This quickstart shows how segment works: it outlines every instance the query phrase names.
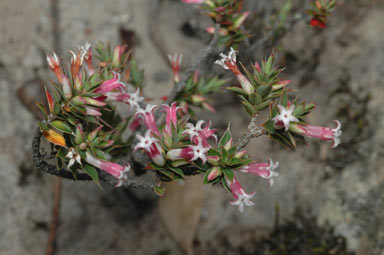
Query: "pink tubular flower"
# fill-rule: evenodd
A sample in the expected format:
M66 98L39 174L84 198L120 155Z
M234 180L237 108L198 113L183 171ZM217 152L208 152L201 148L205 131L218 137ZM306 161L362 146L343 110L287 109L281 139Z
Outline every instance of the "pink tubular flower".
M274 171L273 170L277 168L279 164L278 162L274 163L270 158L269 162L265 162L257 163L255 162L245 166L240 169L241 172L255 174L266 179L268 179L270 186L271 187L272 187L274 183L273 178L274 176L278 177L278 173Z
M277 85L286 85L290 83L292 81L290 80L284 80L277 82L276 86Z
M132 121L131 122L128 127L127 136L129 137L136 132L136 130L140 127L142 123L142 119L139 117L134 117Z
M220 55L222 59L221 60L217 60L213 63L220 65L225 69L229 69L235 75L239 82L242 88L249 94L253 93L254 92L254 88L247 78L241 73L237 66L236 61L236 52L232 49L234 48L230 48L230 52L226 55L222 53Z
M108 92L106 95L109 100L121 102L128 103L129 97L130 99L130 94L128 93L112 92Z
M121 62L121 58L126 50L127 49L127 45L118 45L114 50L112 61L112 65L113 67L117 67L119 66Z
M128 179L128 173L130 169L130 165L128 163L126 166L122 166L116 163L102 160L96 158L91 155L90 153L86 152L86 162L92 165L93 166L98 168L104 171L118 179L118 184L117 182L116 187L117 187L121 185L123 181Z
M77 54L70 50L68 51L72 54L71 63L70 69L71 73L73 79L78 76L79 73L85 56L87 52L86 51L84 47L80 46L78 46L79 50Z
M295 117L293 116L293 112L295 108L295 107L293 104L289 105L288 103L288 107L285 108L284 106L280 105L277 106L279 110L279 114L275 116L272 120L274 121L274 127L278 129L284 128L287 132L290 126L290 122L299 122L299 120Z
M160 145L159 144L157 139L151 136L151 130L147 130L145 137L138 135L136 136L139 141L139 142L134 148L134 150L140 149L144 149L148 155L156 165L160 166L164 166L166 162L162 154L162 149Z
M235 205L239 207L239 211L242 212L244 211L244 205L249 206L253 206L254 204L250 199L254 196L255 192L254 192L250 194L245 193L244 189L243 189L238 180L235 176L233 180L234 181L227 180L226 178L226 181L231 190L233 196L235 200L230 202L233 205Z
M88 72L90 76L94 74L95 72L94 65L93 67L92 60L93 55L92 52L92 47L90 43L88 42L86 42L84 46L81 46L81 48L85 53L85 54L84 58L87 64L88 68Z
M223 36L227 36L228 34L228 30L224 28L220 28L219 31L219 35ZM206 30L206 32L210 34L214 34L215 30L215 27L207 27Z
M61 83L64 95L66 99L68 99L72 97L72 89L71 87L68 79L64 74L61 68L60 67L60 63L56 53L53 52L52 55L47 55L47 61L50 68L55 74L59 82Z
M167 158L173 161L177 160L181 160L194 161L198 159L201 159L203 163L205 163L207 159L206 153L208 152L209 148L207 147L202 146L201 143L197 145L190 145L184 148L180 149L175 149L169 150L167 154Z
M222 175L222 171L220 167L218 166L214 166L216 167L213 167L211 171L209 173L207 177L207 180L210 181L211 181L218 177Z
M120 74L113 72L113 78L109 80L104 81L100 86L96 88L93 92L96 93L104 95L113 90L117 89L121 91L125 86L120 80Z
M132 93L130 93L130 96L128 100L127 99L127 103L131 106L129 107L135 107L133 108L138 109L140 108L139 103L143 101L144 99L144 98L139 96L140 94L140 89L137 89L136 92Z
M86 109L86 114L92 116L100 117L102 114L99 109L87 106L83 107Z
M322 21L319 19L315 17L313 17L310 21L310 25L313 27L325 28L326 26L326 24Z
M245 12L238 16L235 20L233 26L233 28L237 29L238 28L241 26L249 15L250 12L246 11L248 12Z
M217 137L214 133L218 130L216 129L210 129L211 122L209 122L203 129L202 126L205 122L206 121L200 120L196 123L196 125L191 124L193 123L187 123L186 127L188 128L184 130L182 134L187 134L189 137L191 142L197 145L201 142L204 147L210 147L207 141L209 138L213 138L217 143Z
M292 126L292 130L296 133L307 136L307 137L316 138L326 141L332 141L331 148L333 148L337 147L340 143L340 137L342 133L341 129L341 125L339 121L338 120L334 120L336 124L336 128L332 128L317 126L306 125L294 124Z
M182 59L183 56L184 55L175 53L176 54L170 55L168 55L168 58L170 62L172 69L173 73L173 77L175 82L176 83L180 82L180 76L179 72Z
M82 105L86 104L94 106L101 107L106 105L106 103L104 103L104 98L96 98L85 97L77 96L70 100L76 104L81 105Z
M172 123L175 128L176 128L177 124L177 111L180 110L181 110L181 108L177 106L176 102L172 102L171 106L164 104L161 106L165 109L166 115L166 119L165 132L170 135L172 135Z
M151 131L159 136L160 136L160 133L156 124L155 116L153 111L159 106L147 104L145 110L141 108L137 109L136 116L142 117L148 129L152 130Z
M62 79L64 75L61 68L60 67L60 62L55 52L54 51L51 55L47 55L46 59L47 59L48 64L50 68L55 74L57 78L60 83L62 82Z

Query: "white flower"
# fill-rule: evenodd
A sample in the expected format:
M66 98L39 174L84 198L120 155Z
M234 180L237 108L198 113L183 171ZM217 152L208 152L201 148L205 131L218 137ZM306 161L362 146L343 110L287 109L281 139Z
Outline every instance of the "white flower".
M128 102L131 107L135 107L136 109L140 109L139 103L143 101L144 99L144 98L139 96L140 92L140 89L137 89L136 92L132 93L129 93L130 97L127 101L128 101Z
M275 128L283 128L284 126L285 131L288 131L290 122L299 122L299 120L295 117L292 114L295 108L296 107L292 104L286 108L284 106L280 105L277 106L279 110L279 114L274 117L273 119Z
M75 162L78 162L81 166L82 162L81 164L81 158L80 156L72 146L70 149L69 147L69 151L66 156L66 157L70 159L70 160L67 166L68 170Z
M250 200L254 195L254 193L250 194L244 193L243 194L239 194L236 196L238 196L237 200L233 201L230 202L231 205L234 205L239 207L239 211L242 212L244 211L244 205L249 206L253 206L254 204L255 203Z
M231 46L229 54L227 55L220 53L221 60L217 60L213 63L216 64L217 64L221 66L225 69L229 69L231 68L227 65L229 64L231 66L235 66L236 64L236 50L235 52Z
M206 154L210 148L208 147L203 147L201 143L198 144L200 145L193 145L189 147L193 150L193 156L190 160L190 161L194 161L198 159L199 158L201 159L203 163L205 163L207 159L206 158Z

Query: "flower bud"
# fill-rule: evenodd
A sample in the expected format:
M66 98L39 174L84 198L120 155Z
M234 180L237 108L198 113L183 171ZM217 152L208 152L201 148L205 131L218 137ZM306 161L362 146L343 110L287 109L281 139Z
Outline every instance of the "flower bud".
M221 167L217 166L216 166L212 168L209 173L207 179L209 181L211 181L218 177L222 175L223 172L222 171Z

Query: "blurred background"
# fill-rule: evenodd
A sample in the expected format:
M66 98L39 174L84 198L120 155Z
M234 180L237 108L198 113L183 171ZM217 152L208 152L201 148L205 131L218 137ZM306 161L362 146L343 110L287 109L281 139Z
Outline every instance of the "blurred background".
M311 28L303 18L288 27L288 31L277 35L270 40L261 41L275 12L284 1L248 0L244 8L252 12L245 27L253 36L246 47L240 48L239 57L246 63L266 57L274 47L279 64L286 67L282 77L292 80L290 88L300 90L300 98L308 102L315 101L317 106L307 121L315 125L331 126L334 119L339 119L343 126L342 144L335 149L330 149L329 144L313 140L308 141L309 146L299 145L296 151L288 151L264 136L250 142L246 149L258 160L272 159L280 162L279 176L270 190L266 179L238 176L248 191L255 191L255 207L248 207L243 214L228 203L231 195L219 187L202 187L199 176L168 186L166 197L159 199L149 191L115 189L105 186L102 190L93 182L85 183L62 180L60 210L57 233L52 236L57 247L49 254L65 255L75 254L243 254L384 254L384 65L384 0L341 0L325 29ZM0 255L45 254L53 217L55 178L41 172L33 166L31 155L31 143L36 125L34 101L43 102L43 85L54 79L47 66L45 56L54 50L69 58L68 49L74 49L88 41L93 44L101 41L113 44L128 43L136 60L145 71L146 83L145 94L156 103L172 89L172 74L166 59L166 54L176 52L184 55L182 68L188 67L209 42L210 36L203 30L212 23L194 7L177 1L137 0L112 0L106 1L84 0L0 0L0 174ZM229 92L223 92L214 96L217 114L201 112L201 119L212 119L213 125L223 131L230 120L233 135L238 138L245 132L249 119L242 109L238 99ZM226 75L221 68L211 66L219 53L219 49L203 64L205 72L220 72ZM292 16L301 11L306 1L293 0ZM247 51L257 41L257 46Z

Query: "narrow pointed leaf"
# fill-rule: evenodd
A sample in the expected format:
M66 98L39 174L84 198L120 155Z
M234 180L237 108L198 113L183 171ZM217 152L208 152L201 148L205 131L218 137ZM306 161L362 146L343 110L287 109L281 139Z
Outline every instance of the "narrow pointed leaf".
M48 130L43 132L44 137L50 142L57 145L64 147L66 147L66 142L63 136L60 134L51 129Z
M54 108L54 103L52 97L48 91L46 87L43 88L45 88L45 92L48 104L49 109L51 113L53 112Z

